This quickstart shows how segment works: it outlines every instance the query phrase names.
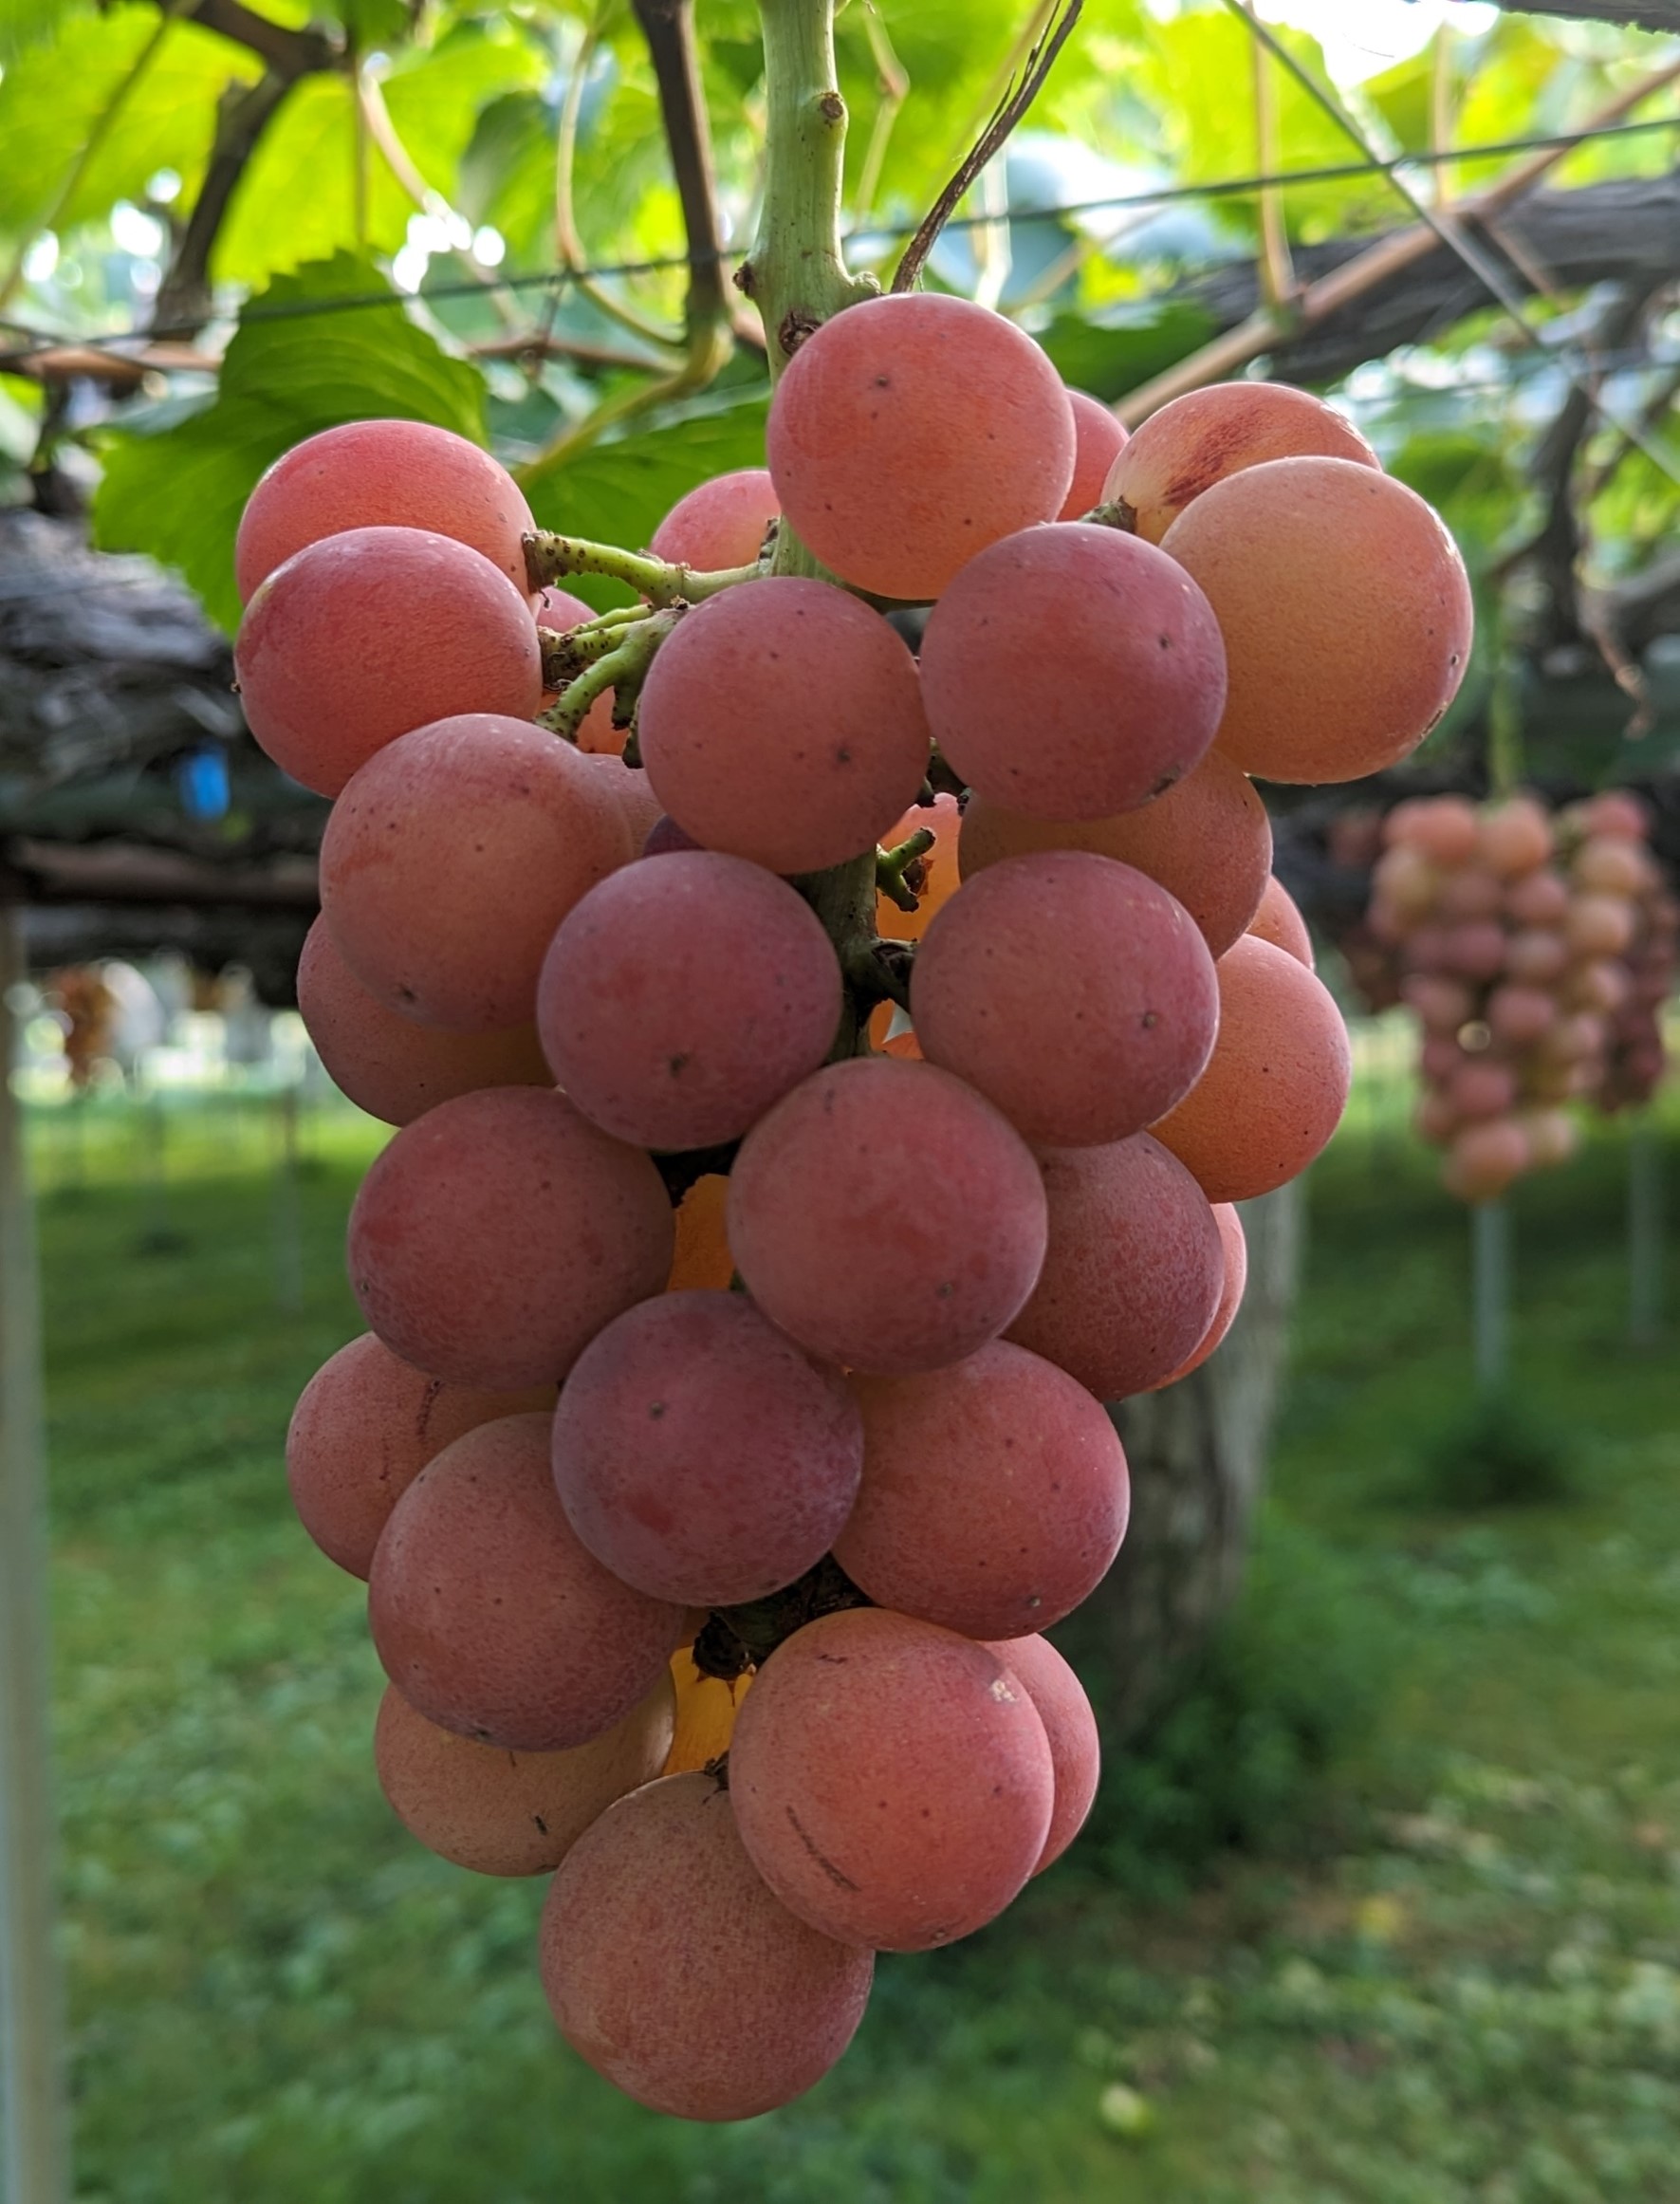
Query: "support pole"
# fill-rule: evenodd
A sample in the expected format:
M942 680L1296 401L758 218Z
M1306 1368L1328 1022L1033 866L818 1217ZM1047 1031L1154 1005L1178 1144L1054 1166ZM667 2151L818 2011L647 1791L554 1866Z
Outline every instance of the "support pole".
M70 2194L61 1984L53 1940L53 1821L49 1786L46 1486L42 1428L39 1315L33 1232L19 1106L10 1087L10 1069L18 1054L11 994L24 979L21 929L14 907L0 901L0 2158L5 2204L65 2204Z
M1510 1213L1504 1199L1479 1203L1472 1208L1472 1284L1474 1362L1477 1386L1484 1395L1497 1392L1505 1380L1508 1357L1510 1287Z
M278 1096L278 1128L279 1149L275 1177L274 1218L275 1304L278 1310L286 1315L299 1313L304 1306L304 1259L301 1213L299 1154L299 1084L288 1081Z
M1648 1111L1631 1128L1628 1143L1627 1229L1629 1283L1628 1325L1630 1343L1642 1347L1654 1345L1662 1334L1663 1200L1660 1136Z

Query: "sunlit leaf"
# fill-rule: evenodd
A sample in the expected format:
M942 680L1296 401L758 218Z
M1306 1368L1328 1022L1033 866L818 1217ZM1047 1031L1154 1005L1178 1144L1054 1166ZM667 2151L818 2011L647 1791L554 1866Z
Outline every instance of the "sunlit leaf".
M397 417L430 421L483 441L484 386L474 368L447 355L431 336L411 322L395 291L387 304L323 312L300 311L325 300L389 291L375 267L352 255L278 277L248 308L227 352L216 396L205 408L156 434L117 432L104 444L104 475L93 509L96 537L103 548L142 550L180 570L222 626L233 628L240 614L232 569L233 541L243 505L264 469L292 445L320 429L356 418Z

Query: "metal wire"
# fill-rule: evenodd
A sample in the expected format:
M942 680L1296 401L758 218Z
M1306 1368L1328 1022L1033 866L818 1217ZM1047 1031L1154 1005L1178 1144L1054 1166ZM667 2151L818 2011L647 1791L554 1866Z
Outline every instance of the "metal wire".
M1211 179L1047 206L1010 209L1010 222L1060 222L1080 216L1255 195L1264 191L1395 175L1404 169L1578 147L1613 139L1680 130L1680 114L1607 125L1587 131L1554 133L1304 168ZM385 289L333 297L247 305L239 316L241 326L317 318L370 308L480 296L483 282L465 280L424 286L411 294ZM42 354L61 349L121 353L121 348L195 333L192 327L165 325L102 334L53 333L9 315L0 315L0 326L17 331L27 341L0 355L0 369L23 364ZM510 290L566 284L574 274L589 280L636 277L687 269L696 257L683 252L566 270L547 269L491 275L496 287ZM914 232L914 220L896 224L871 222L848 232L846 242L889 245ZM995 225L995 214L957 217L945 225L947 233ZM698 255L709 262L746 257L737 251Z

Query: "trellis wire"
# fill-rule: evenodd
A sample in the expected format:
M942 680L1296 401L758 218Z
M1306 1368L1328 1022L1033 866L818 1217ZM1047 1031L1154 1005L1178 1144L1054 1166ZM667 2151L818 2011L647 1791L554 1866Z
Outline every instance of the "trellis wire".
M1266 190L1394 175L1406 169L1584 146L1615 139L1680 130L1680 115L1668 115L1581 131L1547 134L1304 168L1212 179L1041 207L1011 208L1010 222L1061 221L1082 215L1155 208L1212 199L1256 195ZM241 326L323 317L378 306L479 297L484 282L464 280L420 287L415 293L378 290L315 300L281 301L249 306L240 315ZM508 291L548 287L559 293L575 278L595 281L676 271L702 261L729 261L745 256L739 248L708 254L675 253L568 269L492 273L495 286ZM0 314L0 326L17 330L28 342L0 357L0 366L20 364L43 352L64 349L108 351L129 344L159 342L175 332L170 325L84 336L44 331L13 316ZM877 242L884 246L913 233L915 224L909 222L865 222L847 233L846 243ZM992 213L955 217L944 226L947 232L984 228L997 221Z

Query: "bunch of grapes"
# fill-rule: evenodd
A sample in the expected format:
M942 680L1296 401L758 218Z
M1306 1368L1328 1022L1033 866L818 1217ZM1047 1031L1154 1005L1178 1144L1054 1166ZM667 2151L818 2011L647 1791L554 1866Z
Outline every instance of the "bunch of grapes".
M1619 997L1607 1013L1602 1077L1591 1099L1607 1115L1646 1105L1663 1080L1667 1058L1661 1012L1680 966L1680 906L1648 843L1651 821L1643 801L1627 790L1615 790L1572 808L1560 823L1569 830L1573 843L1571 874L1583 889L1623 894L1632 904L1632 934L1619 958L1624 979Z
M413 423L369 422L312 438L264 478L241 528L241 684L253 732L286 769L335 799L299 1000L323 1060L347 1095L399 1128L360 1188L349 1230L349 1274L369 1326L310 1381L291 1425L287 1469L305 1527L368 1586L372 1637L390 1679L375 1739L379 1779L406 1824L443 1856L489 1874L551 1874L540 1967L560 2028L584 2058L637 2100L694 2119L746 2118L796 2096L840 2057L864 2009L876 1951L938 1947L988 1922L1078 1832L1098 1782L1098 1728L1077 1679L1043 1634L1094 1590L1126 1530L1128 1469L1104 1402L1172 1382L1213 1352L1242 1299L1246 1250L1234 1203L1283 1185L1329 1139L1349 1084L1347 1039L1295 909L1269 876L1270 823L1248 776L1350 779L1405 754L1444 711L1469 648L1470 597L1450 538L1337 414L1296 391L1246 383L1178 400L1130 440L1007 321L951 297L861 303L817 328L786 367L768 419L768 467L705 485L667 517L649 560L534 534L517 488L485 454ZM644 604L598 617L535 588L582 569L640 577ZM918 660L885 613L930 605Z
M1520 1176L1566 1161L1576 1146L1577 1127L1564 1105L1598 1095L1605 1080L1611 1022L1631 999L1627 956L1635 932L1635 898L1654 876L1640 806L1619 793L1599 797L1554 820L1536 797L1520 794L1482 808L1456 795L1407 801L1387 814L1384 851L1375 870L1370 929L1396 954L1402 972L1398 990L1421 1025L1419 1132L1445 1150L1442 1178L1452 1194L1473 1203L1499 1197Z

